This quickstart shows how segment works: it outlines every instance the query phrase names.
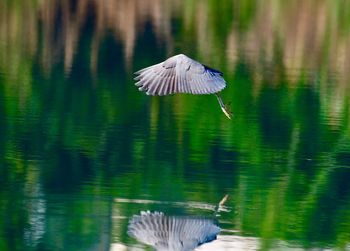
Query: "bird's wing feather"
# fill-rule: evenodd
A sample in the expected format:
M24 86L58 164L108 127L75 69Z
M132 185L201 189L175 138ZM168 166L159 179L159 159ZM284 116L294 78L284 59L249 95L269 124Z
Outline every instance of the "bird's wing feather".
M168 236L168 229L161 224L164 217L162 213L155 212L155 213L146 212L142 212L141 215L137 215L133 216L129 223L128 230L128 234L133 237L145 243L153 246L162 245L168 242L169 237Z
M170 216L165 216L164 214L157 212L152 213L150 212L141 212L141 215L134 215L129 222L128 229L128 234L142 242L153 246L158 250L167 250L186 251L191 250L204 243L214 240L220 231L219 227L215 225L212 219L192 217Z
M149 95L165 95L177 93L208 94L216 93L222 90L226 85L226 83L222 76L222 73L214 69L208 67L182 54L171 57L162 63L161 63L142 69L135 73L136 75L135 80L137 81L136 86L138 86L140 91L144 91Z

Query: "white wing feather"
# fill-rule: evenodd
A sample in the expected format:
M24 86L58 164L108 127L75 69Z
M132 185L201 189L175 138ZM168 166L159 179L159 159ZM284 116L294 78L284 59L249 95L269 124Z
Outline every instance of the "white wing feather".
M138 86L140 91L144 91L149 95L165 95L177 93L208 94L216 93L225 88L226 83L222 76L223 74L216 70L210 68L182 54L180 54L169 58L163 62L143 69L135 73L136 75L135 80L137 81L136 86Z

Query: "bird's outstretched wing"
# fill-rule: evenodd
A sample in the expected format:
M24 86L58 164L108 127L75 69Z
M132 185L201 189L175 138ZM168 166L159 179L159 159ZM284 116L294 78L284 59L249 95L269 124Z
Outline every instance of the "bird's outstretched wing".
M225 88L226 83L222 76L223 74L219 71L210 68L182 54L170 57L170 58L163 62L143 69L135 73L136 75L135 80L137 81L136 86L138 86L140 91L144 91L149 95L165 95L177 93L208 94L216 93Z
M220 228L214 223L212 219L197 217L166 216L162 213L158 212L141 212L141 214L133 216L130 221L128 227L128 234L142 242L153 246L159 251L190 251L201 245L201 244L215 240L217 235L220 231Z

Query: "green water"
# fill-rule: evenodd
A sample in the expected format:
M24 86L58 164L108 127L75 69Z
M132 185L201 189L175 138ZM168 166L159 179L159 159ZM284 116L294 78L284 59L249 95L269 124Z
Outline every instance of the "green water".
M321 249L350 250L350 70L350 2L341 0L305 1L210 1L89 0L65 1L0 1L0 250L112 250L152 250L127 235L128 219L142 210L160 211L172 215L192 215L211 216L215 206L226 193L230 197L217 219L222 230L216 241L204 246L202 250L268 250ZM235 117L230 121L222 113L214 95L176 95L164 97L149 97L134 87L133 72L166 59L180 52L223 72L228 84L221 97L230 104Z

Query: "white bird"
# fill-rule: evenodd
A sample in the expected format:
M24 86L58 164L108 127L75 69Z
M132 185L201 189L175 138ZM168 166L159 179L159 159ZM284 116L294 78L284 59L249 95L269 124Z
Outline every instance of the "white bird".
M183 54L179 54L169 58L165 61L140 70L134 73L136 74L135 80L138 82L134 85L138 86L140 91L145 91L147 95L159 95L159 96L179 93L202 94L215 94L222 110L227 117L231 119L232 114L226 106L218 93L227 86L223 77L223 73L202 64L190 58Z
M148 212L143 212L139 215L135 215L130 219L128 227L128 235L146 244L153 246L158 251L191 251L202 244L215 240L217 235L220 231L220 228L215 224L213 219L200 217L165 216L162 212Z

